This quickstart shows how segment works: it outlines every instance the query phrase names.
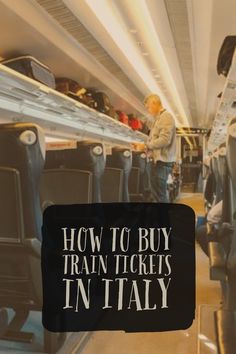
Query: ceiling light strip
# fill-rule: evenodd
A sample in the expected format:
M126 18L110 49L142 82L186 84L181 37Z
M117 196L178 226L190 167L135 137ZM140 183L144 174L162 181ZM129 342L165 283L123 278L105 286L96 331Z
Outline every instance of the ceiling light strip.
M150 69L148 68L146 63L143 57L134 42L129 39L125 25L121 23L118 19L115 12L111 2L107 0L93 1L89 0L85 0L87 4L112 38L113 40L118 46L131 65L133 66L140 77L144 80L148 87L151 92L155 92L159 94L166 108L172 113L175 118L177 124L179 124L179 120L178 120L165 96L157 84ZM137 1L135 6L139 6L142 2ZM181 115L185 117L185 114L182 108ZM188 125L187 119L184 118L185 125Z

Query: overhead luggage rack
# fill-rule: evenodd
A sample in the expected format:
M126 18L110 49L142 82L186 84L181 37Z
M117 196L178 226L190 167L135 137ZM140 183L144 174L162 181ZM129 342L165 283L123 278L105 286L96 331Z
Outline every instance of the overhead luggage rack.
M125 145L132 142L145 142L147 138L145 134L132 130L129 126L117 121L112 118L66 96L44 85L0 64L0 110L1 118L5 118L9 121L28 121L36 123L42 126L48 135L67 138L73 138L79 140L88 138L111 143Z

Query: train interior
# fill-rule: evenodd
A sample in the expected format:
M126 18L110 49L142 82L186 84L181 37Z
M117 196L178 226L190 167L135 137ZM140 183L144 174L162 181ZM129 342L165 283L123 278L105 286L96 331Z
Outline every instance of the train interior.
M236 340L236 240L235 223L236 177L234 147L236 143L235 96L236 80L236 56L233 52L226 72L220 71L218 56L224 39L228 36L236 39L235 0L134 0L0 0L0 61L0 316L0 353L12 353L153 354L235 354ZM150 164L145 151L150 118L142 101L151 92L159 95L164 107L174 116L177 138L176 161L167 181L168 196L171 203L187 204L194 209L196 216L196 314L192 326L186 330L167 332L126 333L121 331L109 331L70 333L52 333L43 328L41 320L42 296L40 265L42 212L50 205L61 204L135 202L152 202L148 172ZM207 218L211 209L221 202L221 217L212 224Z

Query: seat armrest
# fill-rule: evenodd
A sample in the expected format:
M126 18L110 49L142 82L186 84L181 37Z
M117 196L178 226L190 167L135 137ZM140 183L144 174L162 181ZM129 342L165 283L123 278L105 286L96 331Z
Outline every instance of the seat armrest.
M223 281L221 280L226 280L226 254L225 252L222 244L218 242L209 242L208 245L209 251L210 271L210 279L213 280L218 280Z

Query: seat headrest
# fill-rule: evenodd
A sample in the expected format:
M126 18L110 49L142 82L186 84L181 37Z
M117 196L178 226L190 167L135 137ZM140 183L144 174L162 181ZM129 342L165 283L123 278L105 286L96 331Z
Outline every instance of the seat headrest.
M124 148L116 147L112 149L112 152L115 153L119 153L123 155L124 157L128 158L132 157L132 154L130 149L126 148Z
M45 150L44 135L42 130L38 125L30 123L11 123L0 125L0 161L2 166L16 169L20 176L20 183L22 202L22 206L24 226L24 238L41 238L41 217L42 217L39 198L39 184L44 162Z
M97 156L102 155L106 156L105 155L105 147L103 143L91 141L79 141L81 142L77 142L77 149L79 149L81 147L86 147L86 146L91 148L92 153Z
M44 133L42 128L36 124L30 123L10 123L6 124L1 124L0 127L0 131L6 130L7 131L15 131L18 136L18 137L22 144L29 146L34 144L38 141L42 157L45 161L45 138ZM35 133L35 128L37 132L37 134L35 134Z

